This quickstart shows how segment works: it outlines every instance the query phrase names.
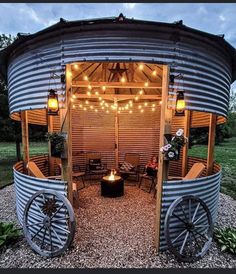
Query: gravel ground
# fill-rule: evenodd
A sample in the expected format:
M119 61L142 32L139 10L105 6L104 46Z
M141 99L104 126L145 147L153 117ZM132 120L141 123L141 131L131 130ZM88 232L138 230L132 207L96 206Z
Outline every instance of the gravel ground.
M214 242L206 256L200 261L190 264L177 262L173 255L168 252L163 252L157 255L153 246L155 201L151 195L133 186L125 186L125 196L114 199L101 197L100 193L100 189L98 185L91 185L80 191L80 209L76 210L77 220L77 231L72 248L59 257L48 259L43 258L33 252L23 237L16 243L3 250L0 254L0 267L5 268L15 267L20 268L107 268L115 267L122 268L168 268L173 267L178 268L182 267L203 268L236 268L236 258L227 253L222 253ZM236 226L236 201L224 194L220 194L219 214L218 215L217 225L224 227L230 225ZM17 222L15 210L15 205L14 186L12 185L0 190L0 220L11 221Z

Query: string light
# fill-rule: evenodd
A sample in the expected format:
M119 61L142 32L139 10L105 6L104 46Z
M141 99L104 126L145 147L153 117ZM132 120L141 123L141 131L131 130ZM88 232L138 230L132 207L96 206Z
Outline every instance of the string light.
M144 85L146 86L144 87L148 87L148 85L149 85L147 81L146 81Z
M155 108L152 108L152 111L155 111Z
M85 107L82 109L85 111L88 109Z
M90 107L90 109L93 109L94 108L92 104Z
M141 96L143 94L143 90L140 90L139 93Z
M73 93L72 98L74 98L75 100L76 96L75 93L74 95Z
M119 115L121 112L119 109L118 111Z
M74 69L78 70L79 67L78 64L74 64Z
M96 110L95 108L95 112L98 112L97 108Z
M148 104L146 101L144 104L145 107L149 105Z
M95 95L97 95L98 97L99 93L98 90L97 92L96 90Z
M87 104L89 104L89 101L87 100L84 102Z
M85 75L83 78L85 81L88 81L88 76Z
M152 73L153 76L156 76L157 74L156 70L155 69Z
M74 102L74 99L73 98L69 99L72 101L70 102Z
M160 101L159 103L161 106L162 102L162 101Z
M139 97L137 96L135 96L135 101L138 101L139 99Z
M102 90L105 91L106 89L106 87L104 86L102 86Z
M137 107L140 109L143 107L140 105Z
M88 85L88 89L91 90L92 88L92 86L90 85Z
M78 106L81 108L84 106L81 104Z
M143 70L144 67L143 64L140 64L139 67L140 70Z
M104 110L104 106L102 106L103 111Z
M129 110L130 115L133 111L131 110Z
M104 104L106 105L104 106L109 107L109 104L107 103Z
M72 105L72 108L75 108L75 105Z
M144 109L141 109L140 112L143 113L144 111Z
M91 96L91 92L89 90L87 93L88 96Z
M72 77L72 72L68 72L69 77Z
M102 97L99 97L99 101L103 100L102 99Z
M124 83L125 81L125 77L121 77L121 82Z
M106 110L106 113L109 113L109 110Z
M156 105L154 104L152 104L152 107L156 107Z

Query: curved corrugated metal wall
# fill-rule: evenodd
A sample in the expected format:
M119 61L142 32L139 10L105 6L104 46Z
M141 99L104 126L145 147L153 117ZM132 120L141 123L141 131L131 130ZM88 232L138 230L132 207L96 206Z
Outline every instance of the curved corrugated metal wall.
M218 203L219 194L220 188L221 170L219 166L215 164L214 169L215 174L205 177L198 178L193 180L179 181L163 181L163 192L162 199L161 218L160 241L160 250L164 250L168 248L165 238L164 229L164 224L166 213L171 203L179 197L186 195L193 195L197 196L203 200L207 205L210 210L213 219L213 223L215 223L217 215ZM177 227L179 220L173 221L173 219L170 225L170 233L173 237L178 235ZM190 159L192 163L201 161L201 159ZM183 212L181 210L177 211L179 217L183 216ZM203 217L199 224L203 224L205 220ZM196 220L198 217L196 215ZM198 213L201 214L201 212ZM180 239L181 242L181 236Z
M187 109L214 113L225 116L227 114L230 84L232 79L232 60L228 51L213 39L202 36L197 33L164 25L157 26L138 23L134 24L111 23L101 24L97 24L62 27L49 33L39 35L27 42L23 42L12 55L9 61L8 73L9 95L10 113L17 112L22 110L46 108L50 71L60 74L64 69L65 64L77 61L138 61L170 65L172 74L184 73L184 82L176 79L176 87L184 88L186 96ZM64 91L58 79L53 84L63 95Z

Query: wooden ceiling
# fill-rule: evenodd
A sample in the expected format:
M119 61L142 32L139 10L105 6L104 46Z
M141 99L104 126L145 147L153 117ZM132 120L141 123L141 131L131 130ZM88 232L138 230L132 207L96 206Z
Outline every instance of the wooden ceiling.
M96 91L100 94L109 95L113 94L136 95L142 90L144 95L161 95L162 73L162 66L148 63L137 63L133 62L127 63L110 62L96 63L85 62L83 63L75 63L71 65L73 93L86 94L89 90L93 95Z

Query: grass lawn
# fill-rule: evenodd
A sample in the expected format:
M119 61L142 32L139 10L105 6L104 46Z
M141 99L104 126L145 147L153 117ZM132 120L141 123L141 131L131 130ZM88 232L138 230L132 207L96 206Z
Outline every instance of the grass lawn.
M219 162L222 167L223 172L223 176L221 186L221 192L222 192L229 195L235 199L236 199L236 137L232 137L234 138L226 139L225 142L215 147L215 159L218 164ZM201 145L197 145L192 147L189 151L189 155L203 158L207 158L207 146Z
M12 168L14 164L16 161L16 148L15 143L9 142L0 142L0 188L5 185L10 184L13 180L13 175ZM47 143L43 142L31 142L30 145L30 155L35 155L39 154L48 153L48 150Z

